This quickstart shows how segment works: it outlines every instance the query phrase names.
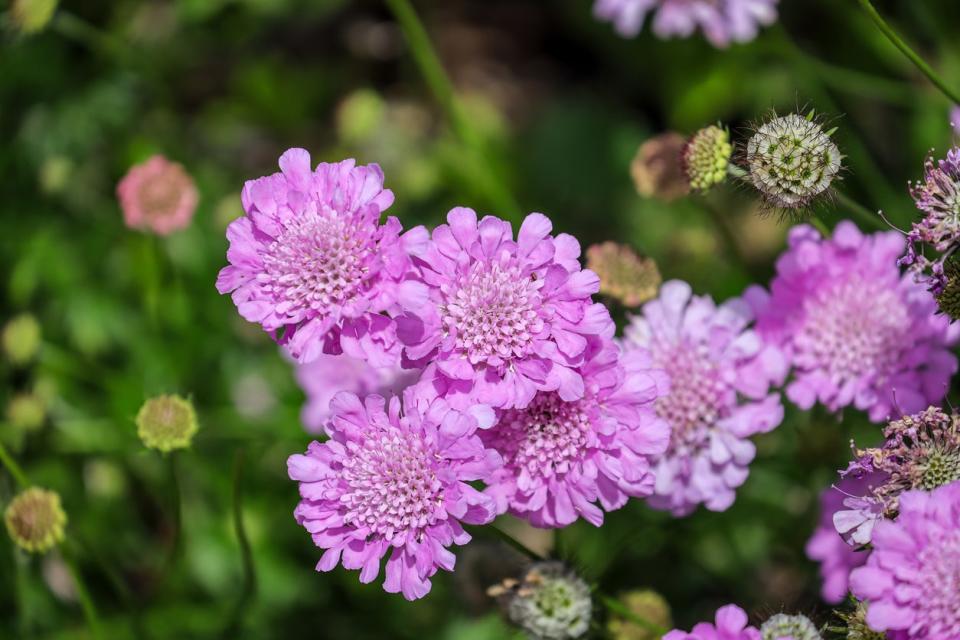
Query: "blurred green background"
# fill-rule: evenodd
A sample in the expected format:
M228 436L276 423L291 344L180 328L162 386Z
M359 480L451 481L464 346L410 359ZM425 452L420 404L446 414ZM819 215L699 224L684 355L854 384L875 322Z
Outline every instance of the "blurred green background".
M106 638L218 638L240 598L241 557L231 518L231 466L236 450L247 450L243 510L255 556L257 588L231 638L427 638L474 640L513 637L482 590L507 572L504 550L485 540L458 551L458 572L438 574L429 598L410 604L344 571L314 573L320 553L292 517L297 487L286 478L286 457L309 443L297 417L303 400L288 363L258 327L246 324L213 286L226 252L225 226L242 212L238 196L244 180L275 171L277 158L288 146L305 146L319 162L351 157L381 164L404 225L437 224L454 204L511 217L476 175L418 72L400 31L381 2L336 0L88 0L63 2L45 31L23 36L5 19L0 48L0 323L24 311L37 317L43 334L39 356L30 366L0 365L4 414L0 438L37 484L60 491L70 519L68 538L105 623ZM663 42L647 33L628 41L591 19L591 0L451 0L415 3L491 159L497 180L525 211L543 211L584 245L614 238L655 257L665 278L683 278L720 300L770 276L788 224L760 216L751 194L726 186L705 197L666 204L636 196L628 166L642 140L667 128L687 133L718 120L730 125L736 137L769 112L811 106L835 120L847 167L841 190L905 227L913 215L906 182L921 177L924 154L952 143L947 103L876 30L851 0L782 0L780 22L750 44L716 51L699 38ZM802 553L816 517L816 498L848 456L848 439L871 445L880 434L853 411L841 417L791 410L779 430L760 438L751 476L731 510L674 520L635 501L609 517L601 530L582 522L562 532L559 542L565 557L608 592L651 586L670 600L678 623L687 627L727 601L757 614L803 610L824 621L815 566ZM0 535L0 638L89 638L60 554L27 558ZM193 225L164 239L126 229L113 190L128 167L156 152L182 163L196 180L202 197ZM146 397L170 391L193 397L202 425L192 449L176 456L184 513L179 556L168 576L163 567L174 537L170 464L138 441L133 418ZM953 0L889 0L876 3L955 87L960 84L960 5ZM46 417L31 427L9 406L24 393L42 402ZM735 252L717 231L711 209L734 229ZM0 504L6 505L16 486L0 472ZM837 206L821 211L828 225L845 215ZM533 544L553 544L550 534L528 538Z

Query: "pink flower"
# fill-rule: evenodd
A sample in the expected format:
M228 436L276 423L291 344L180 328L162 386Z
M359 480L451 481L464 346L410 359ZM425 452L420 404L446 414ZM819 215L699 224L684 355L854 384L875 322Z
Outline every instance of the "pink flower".
M330 406L334 417L327 428L331 440L311 443L305 455L292 455L287 462L290 479L300 482L301 501L294 512L297 521L312 535L314 543L325 551L316 568L328 572L341 563L346 569L361 569L360 581L367 584L377 578L382 558L389 553L384 589L412 600L425 596L431 588L430 578L441 568L452 571L456 559L448 547L454 544L463 545L471 539L460 524L486 524L496 516L494 500L468 483L487 478L502 464L499 455L483 448L475 430L491 425L495 415L488 407L476 406L463 413L451 409L443 400L426 401L408 393L404 395L404 412L399 398L390 398L389 407L382 396L370 395L362 402L355 395L344 392L336 396Z
M950 123L953 128L954 132L958 135L960 135L960 105L956 105L951 108L950 115Z
M123 213L125 223L129 228L164 235L187 227L192 219L198 203L198 193L193 180L182 165L170 161L160 155L154 155L145 162L132 166L117 186L117 194Z
M748 625L748 618L744 610L733 604L720 608L716 613L714 623L703 622L698 624L689 632L674 630L663 636L663 640L761 640L760 630Z
M647 14L654 10L653 31L660 38L689 37L698 28L702 29L708 40L716 47L726 47L732 42L745 42L755 39L760 26L771 25L777 18L776 6L779 0L595 0L594 13L599 20L612 22L620 35L627 37L636 36L641 30Z
M584 398L566 402L554 391L539 392L527 407L503 411L496 425L479 434L485 445L503 455L505 465L492 479L489 492L497 496L502 507L540 527L564 527L582 517L596 526L602 524L604 510L611 511L622 507L630 497L645 497L651 494L654 482L650 458L663 453L669 440L669 427L653 412L653 402L667 392L668 382L663 372L653 368L648 354L640 349L620 356L618 346L609 341L594 340L588 348L591 355L581 371L585 384Z
M935 315L936 305L932 295L908 275L902 275L897 267L897 258L904 250L904 238L896 231L864 235L848 220L836 226L832 239L825 239L809 225L799 225L790 230L788 251L780 257L770 293L753 286L745 295L757 312L757 330L764 339L780 346L792 363L794 375L786 395L801 409L809 409L818 401L834 412L850 405L867 412L872 421L881 422L894 413L914 413L941 399L958 362L948 348L956 342L960 329L950 326L947 318Z
M323 433L325 426L331 415L330 403L339 392L346 391L358 395L361 399L370 394L389 396L398 394L415 382L419 376L419 370L402 370L398 360L394 366L382 367L372 367L363 361L343 354L339 355L322 354L309 363L296 365L295 377L307 396L307 400L301 412L301 420L310 433Z
M821 493L820 500L821 509L818 525L806 546L806 554L810 559L820 562L820 574L823 580L821 594L824 600L831 604L838 604L843 601L848 592L848 581L851 570L863 564L869 553L857 549L846 542L837 531L834 525L834 514L843 509L845 499L849 496L863 495L870 489L866 479L849 476L836 485L828 488Z
M399 336L405 346L404 355L409 362L426 368L421 385L459 405L476 401L499 408L522 408L528 406L538 391L555 391L563 401L580 400L586 391L579 368L585 362L589 337L612 337L615 327L604 305L591 301L599 286L596 275L579 267L580 244L566 233L551 237L552 224L544 215L535 213L526 217L515 242L510 223L488 215L478 223L475 211L458 207L448 213L448 224L436 227L426 251L417 259L423 279L429 289L429 301L412 308L397 320Z
M300 362L308 362L323 354L347 353L376 367L391 366L399 353L395 325L389 315L425 303L424 285L409 279L412 267L410 254L421 250L428 237L425 228L418 227L401 236L401 222L391 216L381 225L380 214L393 203L393 192L383 189L383 174L377 165L357 167L352 159L333 164L321 163L311 172L309 153L302 149L289 149L280 158L281 173L246 182L241 196L246 215L231 223L226 233L231 245L226 255L231 264L220 271L216 286L221 293L230 292L241 316L264 327Z
M868 602L866 621L873 630L895 632L894 637L922 640L953 640L960 637L960 501L960 482L955 482L930 492L910 491L900 496L900 513L895 521L885 520L876 525L872 536L873 550L865 566L852 571L850 582L854 595Z
M731 299L718 308L710 297L693 296L689 284L679 281L670 281L662 286L659 298L645 304L640 316L633 317L625 332L627 348L640 347L651 352L654 366L664 369L670 378L670 393L656 400L656 413L672 427L672 437L666 453L657 459L655 492L648 502L656 508L667 509L679 516L689 514L701 503L711 510L724 511L735 501L735 490L746 480L756 450L749 438L756 434L769 432L780 424L784 415L779 394L769 392L771 383L781 381L785 374L785 364L779 352L766 346L748 326L752 320L751 309L741 299Z

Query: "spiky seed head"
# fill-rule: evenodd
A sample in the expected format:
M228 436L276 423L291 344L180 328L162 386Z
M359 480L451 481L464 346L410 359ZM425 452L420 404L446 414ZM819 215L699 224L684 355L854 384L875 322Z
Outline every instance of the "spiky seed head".
M682 154L682 165L691 189L695 191L703 192L724 181L727 176L727 170L733 149L728 130L715 125L711 125L696 132L688 141Z
M655 591L649 590L639 590L622 594L619 599L623 605L638 617L662 628L671 628L673 623L669 605L665 599ZM659 640L659 635L651 630L614 613L610 617L607 627L611 637L615 640Z
M687 142L683 136L674 132L667 132L649 139L640 146L634 159L631 164L631 175L638 193L642 196L656 198L668 202L679 198L689 193L690 185L683 169L682 155Z
M746 160L750 181L772 206L793 210L806 207L818 196L826 192L840 171L842 164L842 155L830 136L832 132L825 132L812 113L807 117L795 114L774 118L761 125L747 143Z
M62 508L59 495L53 491L32 487L17 495L5 510L5 523L10 536L17 545L26 551L33 553L44 553L59 543L63 541L67 517Z
M141 408L136 418L138 434L145 446L164 452L188 447L198 429L197 415L191 401L177 395L162 395L147 400Z
M582 637L588 630L592 614L592 604L589 586L569 568L557 560L534 563L519 580L508 580L488 590L490 595L498 598L511 622L519 626L534 640L570 640Z
M781 640L785 638L792 640L823 640L817 628L810 619L802 615L789 615L780 613L773 616L766 621L760 628L762 640Z
M605 243L590 246L587 250L587 268L597 274L600 280L600 292L619 301L627 307L636 307L656 296L662 279L656 263L652 258L641 256L628 246L612 242Z
M35 356L40 346L41 334L40 327L36 319L31 314L25 313L12 318L4 327L2 335L2 346L7 358L13 365L21 366L30 362Z

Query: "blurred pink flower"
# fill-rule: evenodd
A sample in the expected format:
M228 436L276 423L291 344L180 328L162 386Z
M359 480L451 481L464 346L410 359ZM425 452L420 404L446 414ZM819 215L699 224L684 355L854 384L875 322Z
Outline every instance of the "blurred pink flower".
M123 213L125 223L129 228L164 235L188 227L198 204L198 194L194 181L181 165L170 161L160 155L154 155L143 163L132 166L117 185L117 194Z
M699 27L710 42L717 47L726 47L732 42L746 42L755 38L760 27L770 25L776 20L778 0L595 0L594 13L598 19L612 22L619 34L625 37L632 37L640 33L648 12L654 12L653 32L661 38L688 37Z
M860 551L846 542L837 531L834 524L834 514L843 509L845 500L850 496L865 495L870 488L867 479L848 476L834 486L829 487L820 494L820 515L817 527L805 547L807 557L820 563L820 574L823 581L821 592L823 600L831 604L838 604L843 601L848 592L849 575L852 570L866 562L868 552Z
M387 555L384 589L414 601L431 591L431 577L441 568L452 572L456 557L447 547L466 544L471 538L461 524L488 524L496 515L495 501L469 483L487 478L503 463L498 454L484 448L475 431L491 425L495 417L490 407L476 406L466 413L453 410L441 399L427 401L407 391L402 406L400 399L369 395L364 401L345 391L335 397L330 407L334 417L327 428L330 440L311 443L305 455L292 455L288 461L289 477L300 484L301 501L293 512L298 523L310 533L316 545L325 550L316 569L328 572L341 563L347 569L361 569L360 582L369 583L379 575L382 559Z
M398 395L408 386L417 381L420 371L402 369L398 360L393 366L381 367L372 367L364 361L343 354L337 355L322 354L309 363L296 365L295 376L308 398L301 412L301 420L310 433L324 433L324 428L331 415L330 403L339 392L346 391L358 395L361 399L370 394L387 396Z
M676 629L663 636L663 640L761 640L760 630L748 625L748 618L744 610L733 604L720 608L716 613L714 623L704 622L695 625L689 633Z

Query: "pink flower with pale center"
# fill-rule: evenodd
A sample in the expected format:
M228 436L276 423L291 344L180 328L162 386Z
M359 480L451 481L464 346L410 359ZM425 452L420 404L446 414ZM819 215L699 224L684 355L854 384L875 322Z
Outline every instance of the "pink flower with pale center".
M189 226L196 209L199 197L194 181L181 164L172 162L160 155L154 155L144 162L133 166L117 185L117 193L126 225L132 229L166 235Z
M716 613L714 623L705 622L697 623L689 633L676 629L663 636L663 640L761 640L761 632L753 626L748 626L748 618L744 610L733 604L720 608Z

